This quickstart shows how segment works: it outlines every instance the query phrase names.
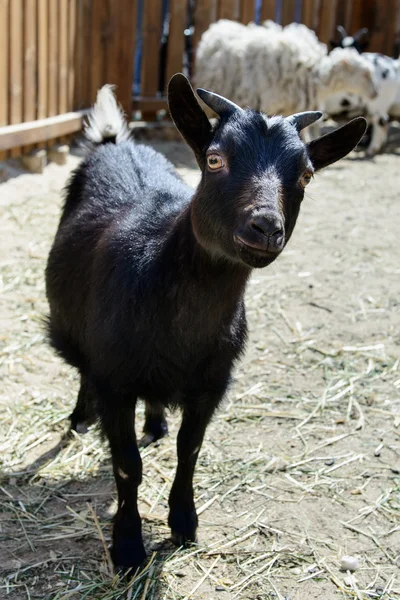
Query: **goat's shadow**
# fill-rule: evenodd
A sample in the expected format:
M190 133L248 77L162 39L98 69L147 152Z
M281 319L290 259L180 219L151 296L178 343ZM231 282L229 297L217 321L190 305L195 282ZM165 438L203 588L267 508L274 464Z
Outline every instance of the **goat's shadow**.
M165 562L178 551L169 538L155 534L153 520L147 515L142 518L144 543L147 550L148 560L138 573L119 576L119 581L111 571L104 543L103 530L107 541L111 539L112 519L107 509L116 493L110 461L105 462L100 475L81 478L42 479L40 475L41 470L56 459L59 453L72 443L74 436L65 432L56 444L38 457L21 471L4 471L0 473L1 489L4 495L0 502L3 514L11 515L2 531L1 574L6 581L23 578L22 573L35 578L35 584L30 591L46 600L53 600L57 595L43 593L50 587L61 586L65 569L70 570L72 558L75 571L74 577L69 577L69 587L57 587L68 595L76 585L83 585L82 594L90 589L90 575L97 590L93 596L89 592L85 597L93 599L100 597L96 594L102 592L108 597L108 589L121 594L129 588L133 597L140 596L142 589L146 586L152 598L159 599L162 595L162 574ZM67 528L71 526L71 516L77 516L90 525L82 528L82 535L70 535ZM33 518L43 526L43 534L36 535L33 531ZM49 536L46 532L47 527L53 533ZM101 520L101 533L97 530Z

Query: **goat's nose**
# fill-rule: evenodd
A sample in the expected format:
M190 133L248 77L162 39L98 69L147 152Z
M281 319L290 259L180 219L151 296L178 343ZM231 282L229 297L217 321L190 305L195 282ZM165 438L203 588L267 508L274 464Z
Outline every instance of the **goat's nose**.
M257 215L252 218L250 224L253 229L267 237L274 238L279 238L283 233L283 226L281 221L275 216Z

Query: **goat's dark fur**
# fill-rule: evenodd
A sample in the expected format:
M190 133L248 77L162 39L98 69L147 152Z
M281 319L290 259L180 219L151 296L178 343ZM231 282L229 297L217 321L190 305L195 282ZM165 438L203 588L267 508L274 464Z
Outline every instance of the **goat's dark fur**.
M337 47L348 48L353 48L360 53L364 52L368 47L370 43L369 35L369 31L366 27L359 30L352 36L348 35L344 27L338 25L337 30L340 39L331 39L329 43L331 50Z
M46 271L50 315L49 328L52 344L65 360L79 369L82 384L70 424L76 429L97 419L110 444L119 500L113 535L113 561L120 567L136 567L145 557L137 508L137 488L141 480L141 462L134 429L135 401L140 397L146 401L145 444L166 434L164 407L179 406L184 414L177 444L178 466L169 501L169 524L177 544L196 539L197 517L193 500L192 476L207 424L229 385L232 367L243 350L246 338L246 323L243 295L252 267L266 266L280 253L293 231L303 195L302 174L319 169L349 153L364 132L366 122L358 120L305 146L294 126L282 117L269 118L252 110L224 114L213 129L184 77L177 74L169 84L170 109L176 125L195 152L203 177L195 192L184 183L167 160L153 149L130 142L100 144L79 166L68 185L63 212ZM224 167L215 173L207 165L209 153L222 156Z

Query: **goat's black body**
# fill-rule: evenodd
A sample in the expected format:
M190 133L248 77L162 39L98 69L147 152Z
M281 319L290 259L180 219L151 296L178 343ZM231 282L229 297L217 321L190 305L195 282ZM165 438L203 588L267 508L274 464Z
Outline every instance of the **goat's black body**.
M174 122L193 150L203 174L196 193L186 186L166 159L152 149L125 141L128 132L109 86L100 90L86 135L98 145L72 176L59 226L46 271L47 294L50 306L49 330L52 344L65 360L78 368L82 379L77 404L71 416L71 427L79 432L97 419L110 445L118 496L118 510L114 521L112 557L116 566L137 567L145 557L137 504L137 490L143 475L134 426L136 400L141 397L146 403L143 445L166 435L165 406L181 407L182 421L177 440L178 467L169 498L169 523L174 541L179 544L196 539L197 518L193 497L193 473L206 428L229 384L232 367L242 351L247 336L243 296L250 269L268 266L280 254L292 234L306 186L313 172L341 158L353 148L366 129L363 119L305 145L298 135L302 127L318 118L320 113L305 113L287 118L271 117L249 110L243 111L231 102L200 89L203 100L222 115L218 124L213 128L198 103L188 82L181 74L172 79L167 93Z
M145 556L141 539L140 520L136 510L137 487L141 480L141 463L135 440L134 425L135 400L139 397L146 400L145 440L153 441L166 433L166 425L162 406L179 405L183 408L183 421L178 440L178 471L171 491L169 521L176 544L196 539L197 518L193 503L192 476L206 426L227 388L233 363L242 350L247 335L243 296L249 269L221 260L213 261L194 239L190 221L190 200L194 192L183 183L163 156L146 147L126 142L117 146L111 144L99 147L77 170L70 182L59 230L50 254L47 270L47 291L51 312L49 324L52 344L65 360L79 369L82 383L76 408L71 416L71 426L76 429L84 422L90 424L97 416L111 447L120 506L114 525L113 557L116 564L125 567L139 564Z

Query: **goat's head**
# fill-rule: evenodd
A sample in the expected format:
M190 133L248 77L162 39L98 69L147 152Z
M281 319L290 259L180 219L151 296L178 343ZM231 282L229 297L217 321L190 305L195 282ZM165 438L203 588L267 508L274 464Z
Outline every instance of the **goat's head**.
M301 130L321 117L319 112L302 113L286 118L277 116L271 117L250 109L242 109L225 98L204 90L198 90L199 97L221 117L213 128L198 102L187 79L179 73L170 80L168 91L170 112L179 131L193 150L202 172L202 178L191 205L193 230L199 243L211 253L253 267L263 267L271 263L281 252L292 234L304 194L304 189L316 171L342 158L354 148L365 131L366 123L363 118L355 119L336 131L305 144L299 134Z
M359 30L352 36L348 35L344 27L339 25L337 29L340 39L334 39L330 40L330 48L333 49L337 47L347 48L351 47L355 49L360 53L364 52L368 48L369 44L369 32L368 28L363 28Z

